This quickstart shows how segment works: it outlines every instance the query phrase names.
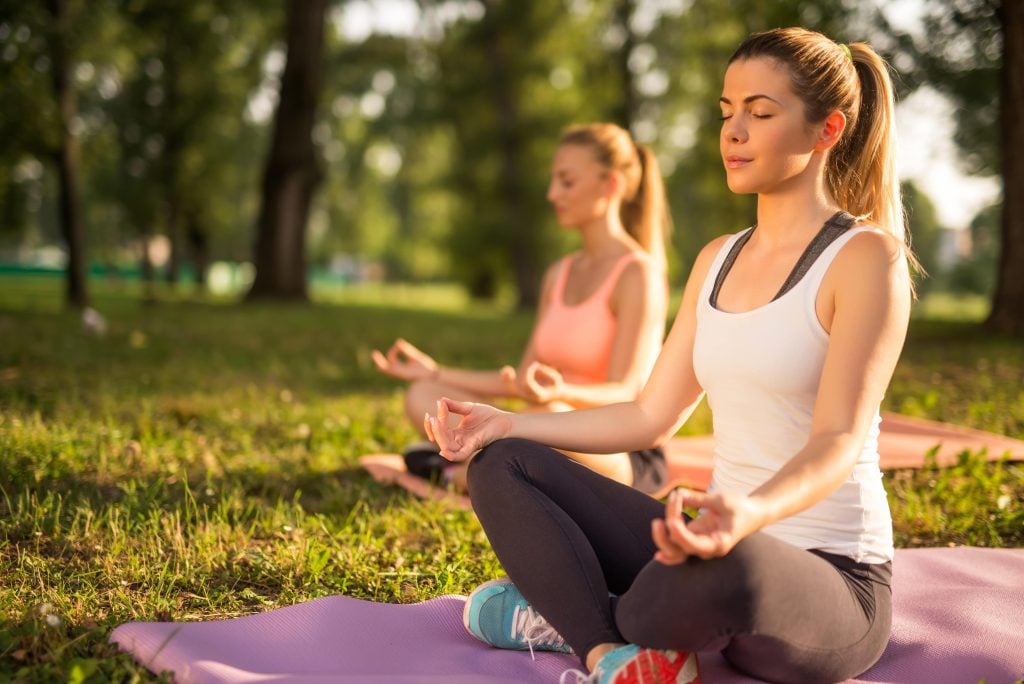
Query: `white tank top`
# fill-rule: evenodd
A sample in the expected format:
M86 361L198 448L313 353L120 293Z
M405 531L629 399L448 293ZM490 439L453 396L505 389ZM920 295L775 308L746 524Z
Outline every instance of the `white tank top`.
M764 483L808 442L813 411L829 339L817 318L815 302L822 279L838 251L854 236L868 228L850 228L828 245L794 287L769 303L748 312L728 313L711 306L710 299L715 280L734 244L752 229L734 235L720 250L703 285L697 306L694 360L695 375L706 392L713 415L715 454L711 489L748 493ZM808 509L766 527L763 531L798 547L844 555L859 562L882 563L893 558L892 522L879 466L878 443L880 417L877 409L852 474L834 493Z

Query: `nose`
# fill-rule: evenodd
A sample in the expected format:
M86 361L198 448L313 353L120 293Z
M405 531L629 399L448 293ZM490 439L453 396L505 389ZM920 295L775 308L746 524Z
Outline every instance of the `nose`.
M723 121L722 126L722 136L723 140L733 143L741 143L746 141L747 134L740 115L736 114Z
M550 203L554 203L556 199L556 184L553 180L549 185L546 198Z

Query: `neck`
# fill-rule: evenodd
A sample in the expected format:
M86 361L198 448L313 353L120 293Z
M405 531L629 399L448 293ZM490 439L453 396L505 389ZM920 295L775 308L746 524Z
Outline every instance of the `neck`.
M598 258L621 251L623 245L632 246L633 240L626 231L618 216L618 211L606 214L580 227L583 251L586 257Z
M816 234L826 220L840 209L825 187L823 170L816 169L812 166L803 173L769 192L759 194L757 208L757 235L759 241L774 244L782 244L795 241L803 241Z

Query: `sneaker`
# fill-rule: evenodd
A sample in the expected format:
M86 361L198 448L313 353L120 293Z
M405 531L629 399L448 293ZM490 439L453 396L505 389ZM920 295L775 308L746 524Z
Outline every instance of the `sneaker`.
M534 650L552 651L571 654L572 650L552 626L532 608L513 583L506 577L481 584L471 593L466 602L463 615L464 626L475 638L500 649L529 650L533 656Z
M416 476L437 484L444 484L446 468L453 464L441 455L436 444L426 441L422 441L410 445L403 450L402 456L408 472Z
M667 650L648 649L629 644L607 652L598 662L593 672L588 674L575 670L568 670L562 674L559 684L700 684L699 672L696 654Z

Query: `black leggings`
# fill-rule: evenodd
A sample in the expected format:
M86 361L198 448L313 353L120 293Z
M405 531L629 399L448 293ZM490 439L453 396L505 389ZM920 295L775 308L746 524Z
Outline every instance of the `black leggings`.
M505 571L531 604L557 629L582 659L597 644L622 642L690 652L720 650L733 666L751 676L775 682L835 682L858 675L875 663L887 644L891 624L891 564L863 564L843 556L803 550L760 532L741 541L726 556L706 561L694 558L670 567L652 560L656 549L651 536L651 521L664 515L664 505L649 496L597 474L548 447L521 439L498 440L474 458L469 469L469 489L475 510Z

